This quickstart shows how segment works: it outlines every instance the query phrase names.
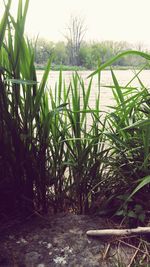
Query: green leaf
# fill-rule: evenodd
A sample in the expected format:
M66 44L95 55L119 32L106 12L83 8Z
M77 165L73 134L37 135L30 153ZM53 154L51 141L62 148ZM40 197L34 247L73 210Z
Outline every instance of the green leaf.
M119 100L121 104L125 107L124 102L124 97L121 89L118 82L112 69L111 68L111 72L113 80L115 87Z
M8 0L8 3L5 7L5 11L3 17L1 21L0 28L0 48L1 48L3 41L4 37L7 24L8 19L9 11L11 4L11 0Z
M132 124L131 125L124 128L122 129L125 130L126 130L139 127L143 127L149 125L150 125L150 119L143 119L145 120L140 120Z
M8 81L14 84L30 85L34 85L38 83L35 81L26 80L18 79L7 79L4 81Z
M140 214L138 217L139 221L144 222L146 217L144 213Z
M150 175L148 176L147 176L143 178L142 177L142 181L140 183L134 190L130 195L129 198L130 198L134 195L141 189L145 186L150 183Z
M40 102L45 89L46 84L50 70L51 64L51 57L48 61L47 66L44 73L42 80L39 86L39 87L35 100L35 101L32 117L34 118L36 115L37 110L38 112Z
M142 211L143 209L141 205L137 204L137 206L136 204L134 209L136 213L138 213Z
M148 60L150 60L150 55L147 53L142 52L134 50L130 50L123 52L115 56L109 60L105 63L100 66L97 70L91 73L88 77L88 78L91 77L96 74L103 70L107 67L110 66L116 61L122 57L129 55L133 55L140 56Z
M128 217L133 218L137 218L137 216L135 212L131 210L127 213L127 215Z
M115 215L120 216L125 215L125 213L123 209L122 210L118 210L115 214Z

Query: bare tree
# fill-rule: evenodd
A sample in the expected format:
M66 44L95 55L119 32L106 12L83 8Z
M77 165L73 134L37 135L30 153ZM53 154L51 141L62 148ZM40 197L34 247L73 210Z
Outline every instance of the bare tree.
M67 41L68 45L69 60L71 65L79 65L79 53L82 42L86 32L86 28L84 25L84 20L80 17L76 16L72 16L71 15L69 24L67 26L67 30L65 35L64 35Z

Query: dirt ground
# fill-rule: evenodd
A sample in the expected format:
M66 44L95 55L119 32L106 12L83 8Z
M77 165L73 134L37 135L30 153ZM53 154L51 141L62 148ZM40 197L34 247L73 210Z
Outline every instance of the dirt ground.
M87 237L86 231L92 229L100 229L118 227L106 219L95 216L90 216L70 214L60 214L46 217L38 216L24 220L26 221L20 222L19 220L13 221L7 225L1 225L0 230L0 267L55 267L60 266L79 267L96 267L131 266L135 266L130 264L137 248L132 245L127 245L127 239L122 239L118 240L113 237L105 239ZM147 265L138 265L141 266L150 266L147 261Z

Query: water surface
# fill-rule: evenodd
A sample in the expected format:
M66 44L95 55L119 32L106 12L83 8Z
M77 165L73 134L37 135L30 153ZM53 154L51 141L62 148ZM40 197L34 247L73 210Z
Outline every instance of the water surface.
M100 98L101 102L101 109L104 110L110 110L109 106L114 104L113 96L112 91L110 88L106 88L102 86L107 85L113 85L112 77L111 76L111 72L108 70L106 70L101 73L101 94ZM134 77L135 74L136 73L130 70L115 70L114 72L118 81L120 85L124 86L127 85L130 80ZM95 98L98 93L98 75L95 75L93 78L91 95L90 98L90 104L91 108L94 108L95 104ZM50 85L53 90L54 90L56 81L58 84L59 75L59 71L51 71L49 75L48 82L48 88ZM139 75L139 76L143 83L146 87L150 87L150 70L143 70ZM88 85L90 78L86 78L93 72L89 71L79 71L78 73L84 80L86 86L88 87ZM70 82L72 75L75 72L71 71L64 71L63 74L63 79L65 80L66 84L66 86ZM43 73L43 71L37 71L37 76L39 81L41 80ZM137 78L130 84L133 86L139 86L139 82ZM137 74L138 70L136 70Z

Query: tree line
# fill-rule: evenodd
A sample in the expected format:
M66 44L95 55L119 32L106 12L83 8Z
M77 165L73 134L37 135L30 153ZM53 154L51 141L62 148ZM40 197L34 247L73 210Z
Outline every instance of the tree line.
M38 67L41 67L45 65L51 54L53 57L53 64L56 65L79 66L88 69L92 69L97 67L98 63L103 63L112 57L121 52L130 49L139 49L139 47L134 46L126 42L117 42L111 41L95 42L97 41L89 42L83 42L80 46L75 56L74 56L70 47L70 43L61 41L56 43L41 38L37 40L35 51L35 62ZM144 63L142 59L138 57L132 56L128 56L118 60L114 65L122 66L136 66L140 67Z
M88 69L92 69L96 68L98 64L102 64L112 57L123 51L128 50L136 49L141 51L145 50L143 44L132 45L127 42L123 41L119 42L111 41L105 41L99 42L95 41L87 42L85 40L85 35L87 30L84 23L83 19L77 16L72 16L66 28L66 32L64 33L64 37L65 41L61 41L56 43L40 38L36 41L35 50L35 62L38 67L41 67L45 65L50 55L53 55L53 64L58 66L62 65L69 66L78 66ZM121 58L113 65L123 66L122 67L131 65L140 67L143 63L143 59L133 56Z

